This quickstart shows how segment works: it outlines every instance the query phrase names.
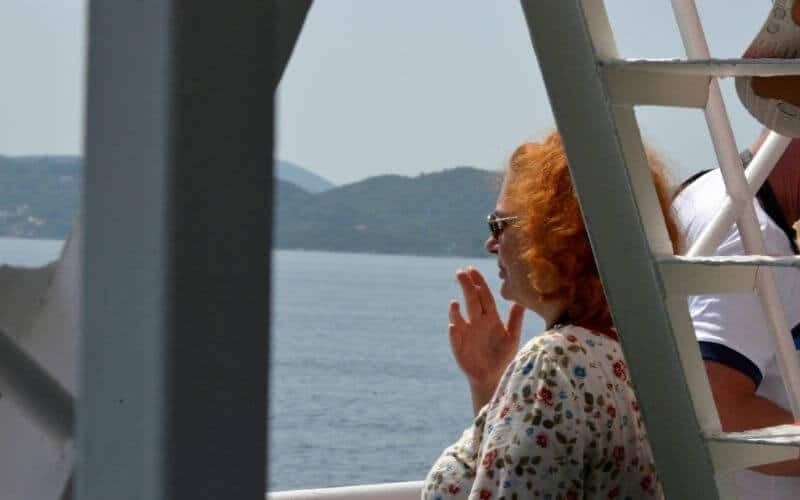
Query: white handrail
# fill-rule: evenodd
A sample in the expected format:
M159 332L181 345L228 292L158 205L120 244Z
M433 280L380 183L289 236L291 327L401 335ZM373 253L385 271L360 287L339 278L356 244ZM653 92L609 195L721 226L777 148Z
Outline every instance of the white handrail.
M420 498L423 481L412 481L404 482L325 488L297 490L266 493L266 500L416 500Z
M765 245L759 227L752 198L738 154L734 138L717 79L712 77L705 114L726 189L737 213L737 225L747 254L766 254ZM757 275L758 293L776 349L778 364L785 383L792 412L795 418L800 418L800 364L792 341L780 298L771 270L765 269ZM709 50L696 8L694 0L671 0L688 59L710 59Z
M778 160L787 149L791 139L771 131L763 145L759 148L750 164L745 171L745 175L751 195L755 196ZM690 257L696 257L712 255L724 238L730 226L736 222L736 212L731 198L727 196L718 214L711 223L705 227L686 255Z

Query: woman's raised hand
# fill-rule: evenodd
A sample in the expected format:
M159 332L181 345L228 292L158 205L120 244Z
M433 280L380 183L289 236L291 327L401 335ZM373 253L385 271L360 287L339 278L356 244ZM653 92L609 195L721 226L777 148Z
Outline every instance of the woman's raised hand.
M490 399L503 373L514 357L518 349L522 322L524 314L524 307L516 303L512 305L509 315L508 322L504 324L500 317L492 294L484 278L477 269L471 268L456 272L456 277L462 289L467 315L466 320L461 312L459 302L455 300L451 301L449 312L449 337L453 353L458 364L467 377L472 393L476 412Z

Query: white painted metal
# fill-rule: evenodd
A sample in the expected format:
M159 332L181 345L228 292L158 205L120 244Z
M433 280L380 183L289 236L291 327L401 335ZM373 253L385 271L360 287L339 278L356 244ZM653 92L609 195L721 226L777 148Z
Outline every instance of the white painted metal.
M800 73L800 64L782 59L701 59L691 60L604 59L599 62L607 80L610 96L615 104L628 106L639 105L654 105L699 108L706 107L709 94L709 85L712 77L762 76L796 75Z
M701 430L719 430L721 425L707 377L705 367L698 348L692 320L689 314L685 296L671 295L665 294L664 303L669 315L681 368L687 380L689 394L696 419Z
M754 197L790 143L791 139L771 132L754 156L750 164L745 171L745 175L751 197ZM712 255L723 240L736 220L737 213L731 198L727 196L717 216L701 233L690 249L685 253L689 256Z
M797 454L797 444L786 445L772 444L760 444L750 441L741 442L731 441L710 441L709 445L716 474L731 472L767 463L779 462L796 458Z
M606 65L604 71L610 96L614 104L623 106L650 105L673 106L691 108L704 108L708 95L709 77L690 74L673 73L667 75L635 66L630 68L624 65Z
M598 58L611 59L617 57L612 34L602 2L594 0L523 0L523 7L558 127L563 137L572 175L604 286L638 392L660 476L668 498L718 498L711 457L700 430L707 422L698 421L695 404L709 404L710 398L697 398L689 392L687 376L680 366L693 366L700 372L702 365L692 332L684 298L675 299L683 312L685 322L676 326L689 333L672 332L676 327L658 275L656 257L672 253L632 109L614 105L600 73ZM684 337L692 337L693 350L682 353L677 343Z
M701 256L693 257L678 255L659 258L659 262L669 265L676 264L676 265L689 264L716 266L758 266L781 267L800 267L800 256L784 256L776 257L764 255L711 256Z
M748 431L727 433L719 431L706 434L712 454L716 473L728 472L766 463L778 462L797 458L797 448L800 444L800 428L796 425L780 425Z
M599 61L601 67L626 73L632 79L643 73L656 73L667 79L675 75L693 76L702 78L717 77L717 78L747 76L781 76L800 75L800 59L718 59L714 58L702 59L604 59Z
M666 294L679 296L683 298L689 295L736 293L752 293L755 288L755 283L758 266L742 266L735 268L728 268L721 266L700 265L693 262L661 261L659 267Z
M73 438L74 401L71 394L34 359L14 342L10 336L0 329L0 394L16 406L33 422L51 438L55 446L62 446Z
M80 224L75 224L58 261L41 268L0 268L0 323L18 348L24 352L41 372L33 377L24 369L19 373L7 374L12 378L20 375L26 378L21 385L30 389L29 397L48 399L49 388L58 387L54 390L59 407L72 406L69 401L76 390L80 259ZM24 409L13 397L2 397L0 401L0 440L3 444L0 454L0 498L14 500L20 499L53 500L62 496L72 467L71 417L61 419L58 414L71 413L71 410L48 410L54 401L45 401L36 408ZM45 418L30 418L30 409ZM12 352L12 347L2 354L6 357ZM43 384L36 383L36 379L50 381Z
M659 267L665 290L668 295L686 296L691 295L737 293L755 293L757 285L757 275L761 266L784 267L800 267L800 257L733 256L719 257L690 257L676 256L659 259Z
M800 426L793 424L786 424L756 429L740 432L714 432L705 434L710 441L729 442L739 442L741 443L750 442L762 444L772 444L776 445L795 444L800 443Z
M764 242L758 224L752 199L753 195L746 180L717 79L712 79L705 114L727 192L737 214L737 224L747 254L766 254ZM772 272L766 268L757 275L758 293L777 352L778 365L786 386L790 405L795 418L800 418L800 361L797 356ZM687 54L689 59L709 59L710 55L698 14L693 0L671 0Z
M8 332L18 341L26 337L40 310L39 305L45 296L55 273L56 263L54 262L44 266L36 268L0 265L0 330Z
M266 500L419 500L423 484L421 480L411 482L388 483L328 488L298 490L281 492L271 492L266 495Z

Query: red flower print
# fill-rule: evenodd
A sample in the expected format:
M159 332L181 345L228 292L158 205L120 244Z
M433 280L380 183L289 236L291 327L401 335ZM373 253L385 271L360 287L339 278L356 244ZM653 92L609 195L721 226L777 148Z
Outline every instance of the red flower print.
M573 335L569 335L566 337L569 342L576 342L578 338Z
M649 476L646 476L641 480L640 485L643 490L649 491L652 485L652 476L648 475Z
M553 406L553 395L551 391L546 387L540 388L535 397L536 399L544 402L548 406Z
M453 495L456 495L460 490L460 486L454 483L450 483L448 487L448 492Z
M578 496L576 491L569 489L566 493L566 497L565 495L566 500L578 500Z
M616 415L616 409L612 406L609 405L607 408L606 413L607 413L609 417L614 418Z
M596 419L600 419L601 415L600 411L598 410L599 411L595 411L594 415L593 413L593 418Z
M509 408L510 407L506 406L501 410L500 417L500 418L504 418L508 413L509 412Z
M617 487L616 487L609 491L608 496L609 499L615 498L619 496L620 492L620 489L618 485Z
M548 439L546 434L545 433L541 433L537 435L536 440L537 445L538 445L543 448L546 448L548 444Z
M483 467L489 468L493 465L497 456L497 451L495 450L491 450L485 455L483 460L482 463Z
M619 446L614 448L612 455L614 459L617 463L622 463L625 457L625 448L621 446Z
M480 492L480 500L487 500L491 499L492 494L490 491L483 489Z
M631 402L631 406L633 410L638 412L639 410L638 400L634 400Z
M622 360L618 360L613 364L613 368L615 376L623 380L627 379L626 367L625 364Z

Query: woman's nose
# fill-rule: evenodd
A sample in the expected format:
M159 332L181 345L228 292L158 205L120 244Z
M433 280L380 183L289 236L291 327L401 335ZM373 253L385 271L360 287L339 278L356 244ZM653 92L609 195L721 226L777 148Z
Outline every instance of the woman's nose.
M496 254L497 252L498 242L496 238L492 235L490 234L484 245L487 252L492 254Z

